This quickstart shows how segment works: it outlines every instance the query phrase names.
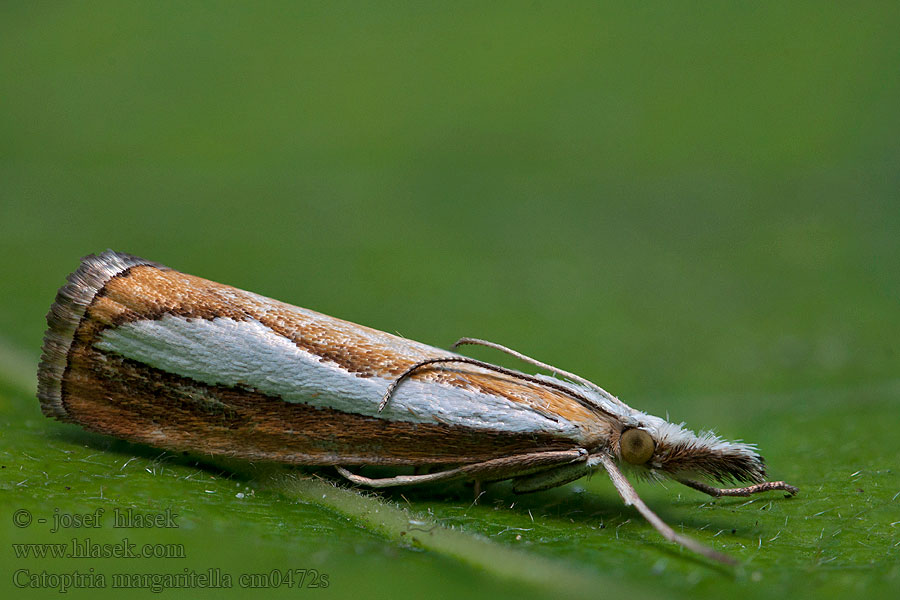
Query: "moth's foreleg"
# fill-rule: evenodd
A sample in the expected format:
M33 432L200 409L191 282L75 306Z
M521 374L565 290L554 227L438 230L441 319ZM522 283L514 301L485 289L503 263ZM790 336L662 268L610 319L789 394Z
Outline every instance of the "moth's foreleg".
M596 457L599 462L607 471L613 483L626 505L633 505L650 524L666 539L704 556L722 563L732 565L737 564L734 559L711 548L691 538L678 534L646 505L629 482L618 468L612 456L601 451Z
M791 485L783 481L771 482L765 482L745 487L737 488L717 488L695 480L683 479L678 479L680 483L714 497L733 496L748 496L758 493L775 490L780 490L788 492L791 496L799 493L799 488Z

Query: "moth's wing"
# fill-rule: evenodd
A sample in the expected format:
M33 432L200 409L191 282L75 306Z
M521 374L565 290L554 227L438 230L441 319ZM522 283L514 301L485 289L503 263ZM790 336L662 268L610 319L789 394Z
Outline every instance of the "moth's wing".
M400 373L422 358L453 355L442 350L120 254L106 253L86 259L64 288L52 310L40 377L42 405L47 413L104 433L159 446L251 458L313 464L388 464L469 463L538 450L568 449L581 445L591 413L563 393L468 365L421 371L402 385L383 414L376 411L383 391Z

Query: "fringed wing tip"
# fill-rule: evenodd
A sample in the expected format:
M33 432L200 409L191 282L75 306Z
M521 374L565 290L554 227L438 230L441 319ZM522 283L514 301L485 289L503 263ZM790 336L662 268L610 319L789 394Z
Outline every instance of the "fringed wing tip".
M69 419L62 398L61 384L65 371L74 334L87 308L97 294L109 280L137 265L151 265L161 268L165 267L129 254L107 250L98 255L91 254L83 257L77 270L67 276L67 283L61 287L46 317L48 328L43 339L42 354L37 374L38 381L37 396L41 404L41 410L46 416L65 421Z

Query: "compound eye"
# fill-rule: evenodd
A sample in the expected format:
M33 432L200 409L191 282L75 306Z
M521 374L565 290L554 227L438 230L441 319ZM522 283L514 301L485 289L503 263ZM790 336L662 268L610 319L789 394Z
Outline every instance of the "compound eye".
M648 432L640 429L633 428L624 431L621 435L620 440L620 450L622 458L627 462L631 464L638 465L644 464L652 457L655 447L654 441Z

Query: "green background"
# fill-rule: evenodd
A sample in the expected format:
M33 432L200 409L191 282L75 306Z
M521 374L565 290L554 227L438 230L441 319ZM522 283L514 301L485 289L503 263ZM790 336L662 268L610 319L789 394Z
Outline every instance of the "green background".
M214 568L230 574L313 568L330 576L328 589L258 589L257 597L528 597L580 596L778 598L790 595L893 597L900 591L900 494L898 427L900 308L900 9L895 1L837 8L821 3L725 4L491 3L109 2L69 3L5 2L0 5L0 550L2 588L39 598L58 592L12 588L13 571L173 573ZM601 475L549 492L516 498L505 484L491 487L476 505L466 485L401 490L375 497L245 466L216 467L92 434L43 418L32 393L46 309L80 256L108 248L130 252L182 270L439 346L466 335L495 340L592 379L639 409L759 444L774 477L799 485L802 494L714 501L676 485L637 484L640 494L675 528L733 555L744 565L722 570L662 541ZM184 544L185 559L26 559L15 556L12 543L66 542L73 537ZM100 529L50 532L47 525L13 526L13 512L24 507L36 518L106 509L107 522ZM115 507L178 513L178 530L114 530L107 524ZM72 597L119 597L121 589L70 591ZM474 350L471 355L521 368L492 352ZM222 589L164 592L220 598Z

